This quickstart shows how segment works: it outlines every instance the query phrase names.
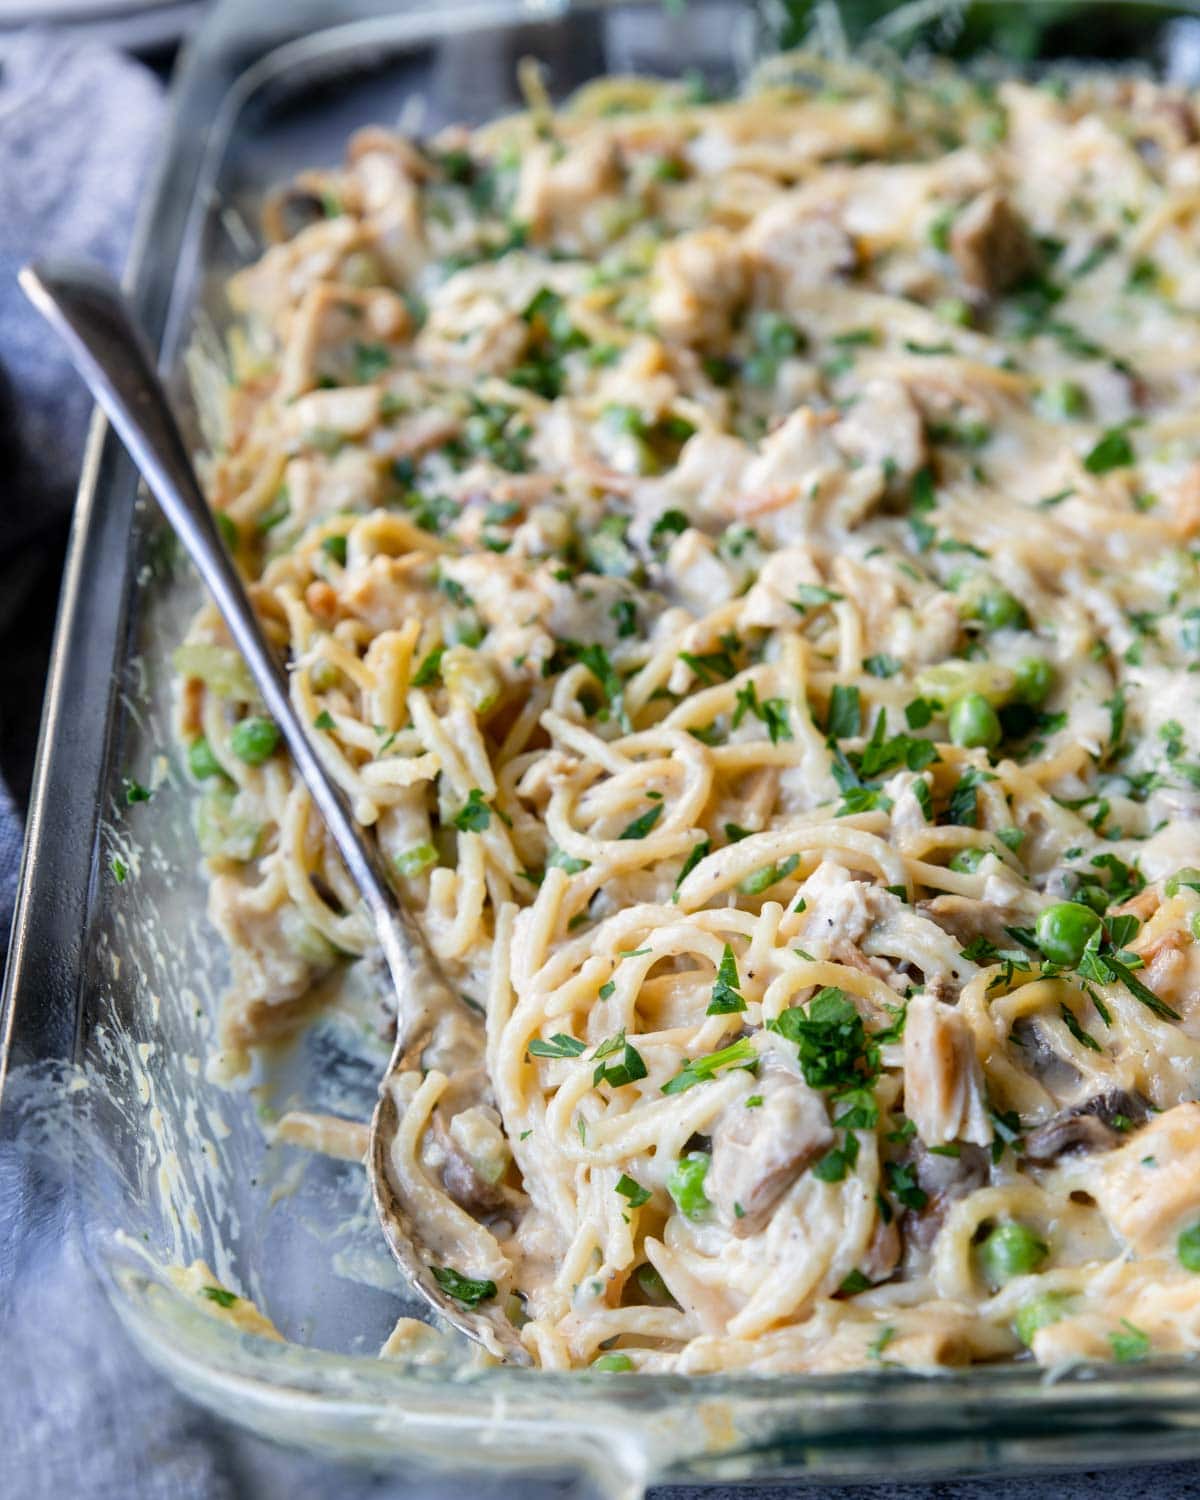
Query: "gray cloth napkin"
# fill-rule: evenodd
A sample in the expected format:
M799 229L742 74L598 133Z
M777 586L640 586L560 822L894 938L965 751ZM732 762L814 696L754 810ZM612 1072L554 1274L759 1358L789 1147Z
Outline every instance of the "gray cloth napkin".
M100 47L30 30L0 38L0 361L6 385L0 419L0 452L9 458L0 505L0 552L5 554L69 509L79 471L90 398L16 283L16 273L26 260L49 256L94 259L119 273L128 251L130 230L150 169L165 111L161 87L149 71Z
M526 1481L511 1487L485 1477L435 1480L341 1468L303 1455L284 1453L216 1421L178 1396L130 1347L72 1239L61 1240L52 1208L57 1188L30 1162L0 1158L0 1500L306 1500L549 1500L575 1493L570 1485ZM8 459L0 502L0 631L32 541L63 516L73 491L90 402L14 284L16 268L32 255L86 255L119 270L164 114L161 89L145 69L99 47L29 32L0 41L0 398L0 455ZM1145 1500L1200 1495L1200 1470L1171 1465L1124 1474L860 1488L835 1492L850 1500ZM12 801L0 785L0 932L7 932L16 881L21 829ZM703 1491L704 1500L735 1495L723 1488ZM669 1492L678 1500L702 1495L689 1488ZM765 1492L740 1489L742 1500Z

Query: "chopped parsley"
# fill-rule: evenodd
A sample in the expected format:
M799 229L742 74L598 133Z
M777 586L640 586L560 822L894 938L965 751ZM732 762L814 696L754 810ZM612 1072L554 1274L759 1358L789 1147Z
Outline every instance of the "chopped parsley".
M710 1054L689 1061L682 1070L662 1086L661 1092L668 1095L684 1092L695 1086L716 1076L717 1072L726 1067L746 1067L757 1063L757 1055L749 1037L742 1037L728 1046Z
M995 776L969 765L964 771L952 790L947 809L948 820L957 826L976 826L978 815L978 789L981 784L996 780Z
M737 671L736 664L728 649L716 652L700 653L680 652L679 657L693 672L705 686L710 686L733 677Z
M766 726L771 743L792 740L793 736L788 717L788 702L780 697L759 701L754 682L749 682L738 690L735 709L731 721L731 728L737 729L749 711Z
M792 1007L784 1011L767 1027L796 1044L805 1081L812 1087L822 1089L853 1088L875 1075L878 1065L878 1047L867 1033L857 1009L837 987L824 987L816 993L806 1008Z
M622 1173L615 1186L615 1191L627 1199L631 1207L638 1207L643 1205L653 1197L651 1191L640 1184L627 1174Z
M450 1267L431 1266L430 1270L437 1284L451 1297L469 1309L474 1309L483 1302L495 1298L497 1294L496 1284L491 1279L478 1279L467 1277Z
M1126 430L1120 426L1105 432L1083 459L1084 468L1091 474L1102 475L1115 469L1132 465L1135 461L1135 455Z
M664 810L663 802L658 802L630 822L621 832L618 836L618 840L632 840L644 838L653 830Z
M321 543L321 550L341 566L345 567L347 560L347 538L343 533L326 537Z
M573 875L581 872L589 867L589 861L570 856L553 845L546 859L546 867L562 868L568 875Z
M725 943L706 1015L713 1015L743 1012L746 1008L746 1003L739 991L739 978L734 954L730 944Z
M629 599L624 599L614 602L609 611L609 617L616 623L618 638L625 639L636 635L638 627L637 620L637 611L635 603Z
M739 890L748 895L756 895L761 893L793 873L799 864L799 854L792 854L779 862L765 866L753 872L739 883Z
M624 707L623 694L623 680L612 664L603 646L596 644L582 645L575 642L564 642L560 648L574 660L584 665L600 685L610 712L627 733L632 727Z
M593 1087L605 1082L615 1088L645 1078L647 1074L647 1068L641 1054L627 1041L624 1028L615 1035L597 1046L591 1057L597 1064L593 1074ZM609 1063L605 1060L620 1053L621 1061Z
M391 355L384 345L356 342L353 352L353 375L356 384L365 385L377 380L390 369L392 362Z
M843 595L829 588L820 585L801 583L795 587L795 598L792 602L792 607L801 613L844 599Z
M912 1166L896 1162L888 1162L886 1168L890 1190L900 1203L906 1207L918 1212L925 1207L928 1201L928 1195L917 1185Z
M1077 1042L1089 1049L1098 1053L1104 1051L1100 1043L1083 1029L1078 1019L1065 1003L1060 1003L1059 1009L1061 1017L1068 1030Z
M689 853L676 880L672 900L677 901L680 888L684 880L699 863L703 859L711 852L712 845L710 839L706 838L696 844Z
M585 1044L569 1034L555 1032L548 1041L537 1037L528 1044L527 1051L529 1056L557 1059L563 1059L581 1056L586 1049Z
M831 693L827 723L827 733L831 739L853 738L861 732L861 701L859 688L855 685L839 684L834 685Z
M437 647L426 655L420 663L411 680L414 687L421 687L428 686L439 680L441 669L441 664L446 647Z
M465 832L481 832L487 829L490 823L491 809L484 799L482 791L478 788L471 788L466 802L452 818L453 825L459 830Z
M1151 1342L1148 1334L1131 1323L1128 1319L1122 1318L1120 1330L1108 1333L1108 1340L1116 1363L1129 1363L1142 1361L1150 1354Z

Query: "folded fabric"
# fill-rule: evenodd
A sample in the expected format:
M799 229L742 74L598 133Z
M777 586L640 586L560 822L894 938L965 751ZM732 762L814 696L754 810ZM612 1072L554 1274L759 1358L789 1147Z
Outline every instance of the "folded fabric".
M130 232L159 141L166 103L158 80L142 65L99 46L36 30L0 37L0 455L6 482L0 494L0 558L69 510L76 486L91 400L46 328L16 285L16 271L29 259L50 257L91 258L119 273L128 252Z

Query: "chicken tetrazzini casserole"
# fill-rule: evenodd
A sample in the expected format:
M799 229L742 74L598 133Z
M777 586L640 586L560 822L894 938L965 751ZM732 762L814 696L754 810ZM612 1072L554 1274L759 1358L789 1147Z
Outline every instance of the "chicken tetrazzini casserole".
M209 493L269 633L289 658L294 703L461 995L486 1014L488 1093L468 1107L436 1068L404 1075L394 1160L442 1286L465 1305L506 1309L538 1366L682 1372L832 1370L880 1363L922 1368L1008 1358L1129 1360L1200 1346L1200 121L1188 95L1129 75L990 85L947 72L917 82L790 57L770 65L741 97L714 102L686 85L606 79L554 112L529 66L525 115L417 141L374 128L354 137L343 168L305 173L267 208L268 250L229 284L237 324ZM221 1069L229 1079L372 973L370 923L211 606L178 652L180 730L200 793L197 824L234 978L220 1017ZM280 1123L281 1137L360 1157L364 1124L301 1112Z

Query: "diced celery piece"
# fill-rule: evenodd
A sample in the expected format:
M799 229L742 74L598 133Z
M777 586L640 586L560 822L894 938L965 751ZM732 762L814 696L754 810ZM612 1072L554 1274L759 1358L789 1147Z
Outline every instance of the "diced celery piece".
M420 843L396 855L394 861L399 874L408 878L419 876L436 863L438 856L436 848L430 843Z
M241 655L234 648L205 643L193 642L180 645L173 654L173 666L181 676L199 679L220 697L243 703L257 702L259 696L248 669Z
M196 810L196 831L202 852L209 857L224 857L243 862L253 859L258 853L262 836L262 825L244 816L236 808L237 795L231 786L222 785L211 788L199 801Z

